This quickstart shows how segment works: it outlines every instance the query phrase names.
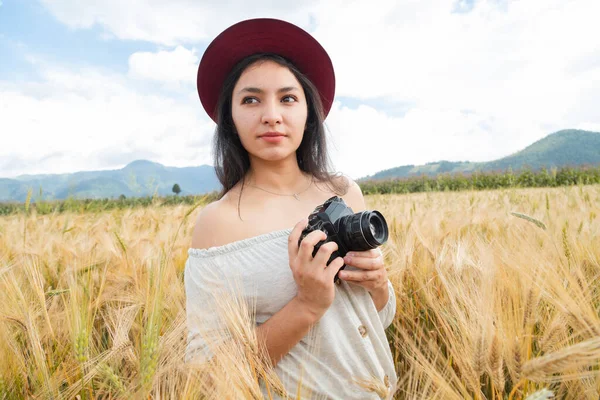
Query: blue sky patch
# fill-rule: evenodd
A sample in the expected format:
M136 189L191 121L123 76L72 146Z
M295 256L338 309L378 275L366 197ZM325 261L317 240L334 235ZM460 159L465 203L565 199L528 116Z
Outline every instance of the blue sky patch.
M0 65L0 79L13 79L29 72L27 59L30 55L42 58L45 62L78 66L85 65L99 65L117 72L126 73L128 68L128 57L136 51L156 51L156 45L147 42L109 39L102 38L103 31L97 27L89 29L75 30L71 29L57 21L40 3L25 2L14 0L5 0L0 11L0 51L3 61Z
M356 109L361 105L369 106L381 112L383 112L391 116L399 118L403 117L411 108L415 107L416 103L412 102L405 102L397 101L386 98L381 98L364 99L351 97L339 96L335 99L341 102L343 106L352 109Z
M476 0L457 0L454 5L453 8L452 12L455 13L467 13L471 11L474 8Z

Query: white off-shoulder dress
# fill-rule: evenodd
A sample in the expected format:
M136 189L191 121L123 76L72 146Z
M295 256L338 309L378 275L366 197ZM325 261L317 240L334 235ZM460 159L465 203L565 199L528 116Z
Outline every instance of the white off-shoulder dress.
M297 392L298 384L301 376L301 398L354 399L379 399L380 396L359 386L354 380L378 380L388 386L390 394L395 391L397 377L390 348L384 329L390 325L396 312L396 298L391 284L388 280L389 299L384 308L378 312L369 293L361 286L342 281L336 288L334 303L303 339L292 348L275 366L275 371L292 399ZM289 266L288 241L292 228L272 232L220 246L206 249L189 248L185 271L185 282L188 335L186 361L211 358L212 353L206 341L225 340L226 336L219 329L220 319L216 312L215 294L220 290L234 290L238 297L248 302L255 311L256 325L262 324L281 309L297 295L297 287Z

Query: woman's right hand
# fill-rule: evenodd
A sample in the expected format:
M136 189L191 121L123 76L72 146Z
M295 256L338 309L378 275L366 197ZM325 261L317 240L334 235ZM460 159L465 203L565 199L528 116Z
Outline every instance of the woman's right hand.
M313 258L312 254L317 243L326 239L327 235L321 229L309 233L298 246L298 241L303 230L307 225L309 219L303 218L292 230L288 239L289 262L297 288L297 299L303 305L318 319L324 314L333 302L335 295L334 276L344 264L343 257L337 257L327 266L326 264L332 253L338 249L336 242L330 242L323 244Z

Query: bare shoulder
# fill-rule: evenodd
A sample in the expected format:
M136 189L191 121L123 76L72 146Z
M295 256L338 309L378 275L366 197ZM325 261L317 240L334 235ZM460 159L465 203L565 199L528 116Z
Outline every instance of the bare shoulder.
M206 205L199 213L196 219L192 237L191 248L204 249L220 245L228 242L228 232L231 232L231 225L232 219L230 205L226 202L219 200Z
M345 175L342 175L335 178L339 180L339 182L347 186L347 190L345 194L341 196L348 206L355 212L365 211L366 207L364 197L361 189L359 185L351 178Z

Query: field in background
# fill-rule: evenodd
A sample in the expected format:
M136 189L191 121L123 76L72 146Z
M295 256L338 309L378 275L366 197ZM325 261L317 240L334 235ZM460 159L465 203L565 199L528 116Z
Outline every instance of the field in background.
M444 168L434 168L435 175L424 175L401 178L388 178L359 180L358 184L365 195L380 194L403 194L414 193L525 188L549 188L567 186L600 184L600 165L593 166L566 167L534 170L523 168L513 172L510 168L505 171L458 173L444 172ZM218 191L197 195L178 195L162 196L158 195L126 198L123 194L116 198L83 198L69 197L63 200L49 200L40 186L37 194L31 186L21 202L0 202L0 216L27 213L34 209L38 215L55 214L66 212L103 212L119 209L165 206L188 205L211 202L218 198Z
M597 399L600 393L600 285L600 185L542 189L506 189L493 191L366 196L368 208L382 211L390 226L390 241L383 247L389 274L397 294L397 315L388 333L399 375L397 398L482 399L545 399L552 392L558 398ZM188 367L182 362L186 341L183 272L195 216L200 207L180 205L105 211L101 213L22 214L0 217L0 398L54 398L139 397L196 398L198 393L211 394L217 399L257 395L256 377L261 375L277 386L276 380L263 365L246 319L231 316L232 324L240 325L238 342L210 369ZM371 385L375 391L383 390L376 382Z

